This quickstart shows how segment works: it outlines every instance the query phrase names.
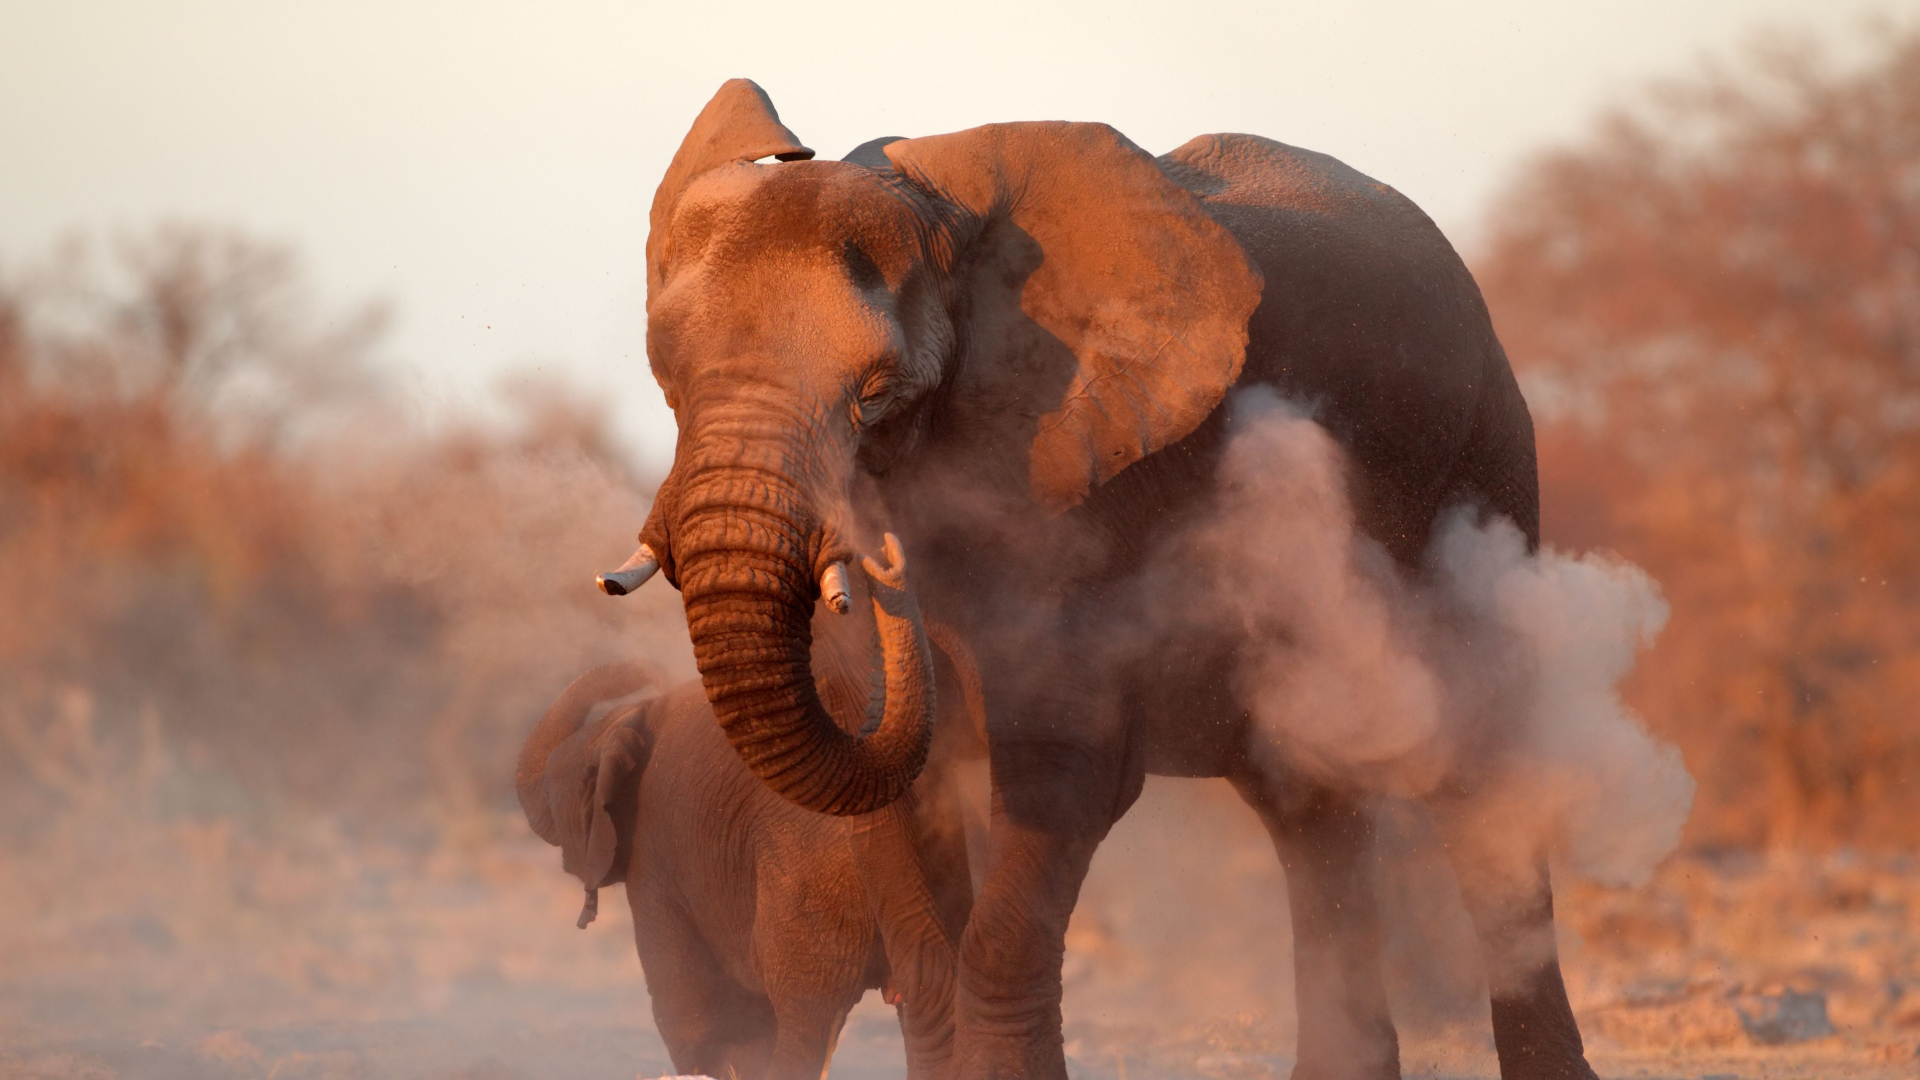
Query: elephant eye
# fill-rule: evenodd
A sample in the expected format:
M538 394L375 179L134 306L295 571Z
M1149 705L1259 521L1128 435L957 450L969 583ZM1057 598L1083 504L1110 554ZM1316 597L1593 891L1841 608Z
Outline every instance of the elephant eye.
M879 418L888 395L889 384L883 369L876 367L863 381L858 395L851 408L853 426L856 433Z

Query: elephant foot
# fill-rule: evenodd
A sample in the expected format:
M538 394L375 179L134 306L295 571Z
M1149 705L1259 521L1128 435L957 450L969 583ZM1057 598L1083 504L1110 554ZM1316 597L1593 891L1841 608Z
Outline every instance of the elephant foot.
M1491 1002L1495 1042L1502 1080L1597 1080L1597 1076L1584 1057L1584 1044L1573 1016L1557 965L1534 976L1530 993L1497 997Z
M1345 1061L1336 1063L1322 1062L1297 1062L1290 1075L1290 1080L1399 1080L1401 1073L1397 1063L1386 1065L1368 1065Z
M1569 1056L1563 1049L1556 1049L1541 1053L1526 1049L1511 1055L1502 1049L1499 1054L1501 1080L1598 1080L1597 1074L1586 1061L1583 1054L1577 1052Z
M1495 1040L1502 1080L1598 1080L1597 1075L1585 1059L1582 1046L1577 1039L1569 1043L1564 1039L1549 1036L1508 1041Z
M1301 1031L1291 1080L1397 1080L1401 1075L1398 1039L1380 983L1371 980L1364 984L1377 992L1343 1000L1322 995L1300 1007ZM1317 985L1338 985L1341 974L1322 971ZM1378 960L1372 960L1369 970L1378 971ZM1349 988L1360 981L1349 979Z
M1396 1044L1385 1047L1348 1046L1345 1053L1331 1052L1306 1052L1296 1061L1289 1080L1399 1080L1401 1073Z

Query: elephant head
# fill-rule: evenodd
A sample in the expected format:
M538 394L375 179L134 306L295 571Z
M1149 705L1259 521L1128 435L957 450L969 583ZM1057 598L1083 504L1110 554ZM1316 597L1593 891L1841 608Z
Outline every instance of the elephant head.
M523 746L516 772L517 795L531 828L544 840L562 849L563 868L581 880L587 894L578 925L583 928L597 915L598 888L624 879L632 841L631 803L633 790L651 750L634 707L617 707L623 700L654 687L656 679L637 664L611 664L591 670L573 681L546 711Z
M989 510L1042 517L1068 509L1131 463L1185 436L1214 409L1239 373L1261 279L1235 241L1145 153L1107 125L1051 122L994 125L930 138L873 141L842 162L817 161L782 123L759 86L737 79L725 84L696 120L655 194L648 245L648 358L678 423L677 455L639 538L683 596L702 682L739 756L774 790L809 808L845 814L870 812L902 794L923 763L931 714L894 710L865 738L842 732L823 709L809 673L809 620L822 576L852 556L857 540L850 498L857 477L902 466L958 479Z

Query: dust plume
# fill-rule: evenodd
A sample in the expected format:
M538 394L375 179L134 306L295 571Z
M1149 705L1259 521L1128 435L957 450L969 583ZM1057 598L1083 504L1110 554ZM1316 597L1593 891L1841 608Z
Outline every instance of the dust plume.
M1668 615L1655 584L1636 568L1606 556L1529 550L1513 524L1457 510L1440 523L1425 565L1410 575L1397 566L1382 546L1356 531L1340 448L1301 410L1264 389L1238 395L1213 513L1189 532L1165 575L1182 593L1185 616L1243 629L1253 640L1234 673L1267 751L1315 780L1375 795L1428 800L1507 833L1498 846L1521 859L1550 847L1569 870L1612 885L1639 882L1677 845L1694 787L1675 749L1652 738L1619 697L1618 685Z
M1290 773L1358 793L1372 805L1380 847L1375 876L1386 937L1385 974L1407 1066L1473 1074L1493 1068L1485 1018L1487 984L1503 974L1490 969L1460 902L1455 868L1467 859L1476 879L1520 897L1540 852L1552 852L1560 892L1582 879L1608 887L1642 882L1677 844L1694 788L1676 750L1650 736L1620 698L1617 686L1663 625L1667 609L1649 577L1610 556L1529 550L1511 523L1459 511L1440 524L1425 563L1409 571L1355 527L1344 452L1306 410L1261 388L1232 399L1230 429L1211 505L1145 573L1133 649L1179 638L1246 637L1231 675L1257 726L1255 752L1277 755ZM1068 936L1066 1028L1076 1070L1102 1078L1190 1070L1217 1077L1285 1076L1297 1033L1284 874L1256 818L1223 781L1155 779L1096 855Z

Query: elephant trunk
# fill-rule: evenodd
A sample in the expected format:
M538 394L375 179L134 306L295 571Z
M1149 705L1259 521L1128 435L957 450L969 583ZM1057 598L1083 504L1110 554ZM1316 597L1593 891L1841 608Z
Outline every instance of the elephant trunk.
M746 468L741 460L752 451L738 449L727 464L689 477L680 489L672 548L697 664L715 715L742 761L776 793L810 810L840 815L865 814L884 807L904 794L923 766L930 743L934 706L931 656L895 540L888 538L889 567L865 561L879 627L887 697L877 728L862 736L843 731L823 706L811 671L811 619L816 582L810 558L817 538L799 488L778 468Z

